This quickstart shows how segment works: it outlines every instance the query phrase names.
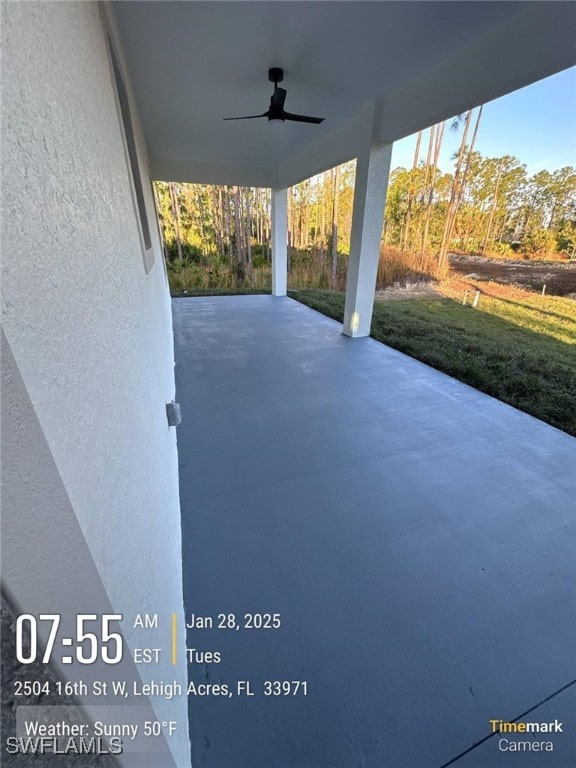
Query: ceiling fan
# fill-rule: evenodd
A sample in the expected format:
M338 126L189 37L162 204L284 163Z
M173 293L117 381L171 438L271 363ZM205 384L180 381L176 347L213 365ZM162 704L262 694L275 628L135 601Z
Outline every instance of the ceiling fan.
M289 113L284 110L284 104L286 99L287 91L277 85L283 80L283 70L280 68L270 68L268 74L269 80L274 83L274 91L270 100L270 105L268 110L261 114L242 117L238 117L224 118L224 120L236 120L253 119L263 117L267 117L269 122L276 123L282 123L286 121L292 121L308 123L319 124L323 122L324 118L306 116Z

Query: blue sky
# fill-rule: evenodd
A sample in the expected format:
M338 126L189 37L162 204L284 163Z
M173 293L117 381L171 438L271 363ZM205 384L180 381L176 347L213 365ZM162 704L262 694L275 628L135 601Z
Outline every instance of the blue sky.
M527 166L527 173L532 174L544 169L552 171L567 165L576 166L576 66L486 104L482 116L475 148L484 156L499 157L506 154L515 156ZM395 143L392 158L392 169L399 166L412 167L416 139L415 135ZM459 146L461 133L449 131L447 126L439 163L442 172L450 172L453 168L451 157ZM421 159L426 159L428 131L425 131L420 152Z

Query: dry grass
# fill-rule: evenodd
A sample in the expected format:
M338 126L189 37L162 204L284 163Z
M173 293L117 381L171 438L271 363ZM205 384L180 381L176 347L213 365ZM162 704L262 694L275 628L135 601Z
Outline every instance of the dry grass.
M423 254L410 251L403 252L398 247L386 246L381 249L379 260L377 278L377 291L396 284L403 285L410 283L422 282L426 283L443 278L447 273L447 267L439 268L435 255L428 253Z
M216 260L207 268L194 263L187 263L173 262L168 265L168 276L172 295L176 296L196 292L222 291L241 292L245 290L270 291L271 285L271 266L267 265L255 268L243 277L235 270L221 260Z
M439 270L435 256L428 254L423 255L409 251L403 252L398 248L390 246L383 246L380 251L377 275L377 291L395 285L404 285L412 283L427 283L445 276L446 270ZM346 284L348 259L346 255L339 254L336 282L331 279L331 266L329 257L305 252L293 254L291 260L288 283L291 290L307 289L344 291Z
M239 291L246 289L265 291L271 289L271 264L260 260L251 271L247 268L241 273L236 265L219 256L211 256L206 265L188 261L170 263L167 270L173 295L181 295L187 292L217 290ZM348 262L348 255L338 254L336 277L333 282L330 254L320 252L291 250L289 262L288 285L291 290L309 289L320 290L345 290ZM381 248L377 276L377 290L382 290L389 286L416 283L428 283L441 277L446 273L439 270L435 257L430 254L423 255L410 252L402 253L400 249L388 246Z

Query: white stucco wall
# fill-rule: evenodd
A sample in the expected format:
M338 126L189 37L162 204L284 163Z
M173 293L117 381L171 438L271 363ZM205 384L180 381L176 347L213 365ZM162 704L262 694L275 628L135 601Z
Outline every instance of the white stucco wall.
M180 618L180 647L184 643L181 570L181 542L175 429L168 427L164 405L174 397L173 352L170 305L143 145L139 139L140 164L147 203L155 264L146 275L121 124L101 17L97 3L81 2L2 2L2 322L6 337L76 517L113 609L129 617L144 612L159 614L161 627L154 639L149 632L146 645L161 645L167 650L159 665L139 666L140 678L187 681L182 652L177 667L170 664L167 626L172 611ZM23 576L40 609L49 610L55 583L46 583L44 563L30 559L19 574L2 571L2 578L18 602L27 595L17 593ZM160 720L179 720L179 733L170 742L177 766L189 766L186 698L152 701ZM64 529L54 556L64 581L72 544ZM125 620L123 628L131 648L142 645L142 635ZM47 498L44 524L52 529L60 523ZM76 583L76 592L90 594L89 584ZM35 444L29 444L29 465L35 464ZM3 451L10 451L10 436L2 434ZM137 113L132 103L132 120L137 125Z

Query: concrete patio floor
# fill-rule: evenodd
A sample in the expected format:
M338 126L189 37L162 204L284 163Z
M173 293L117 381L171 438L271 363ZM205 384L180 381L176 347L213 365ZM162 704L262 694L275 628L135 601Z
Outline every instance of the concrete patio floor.
M190 666L192 681L228 684L235 693L237 680L251 681L253 697L189 697L194 768L439 768L451 762L459 768L568 768L576 757L574 661L576 648L575 579L575 439L371 339L347 339L337 323L288 298L241 296L173 300L177 390L184 421L178 429L186 613L216 618L218 613L281 613L279 630L190 629L187 648L221 652L221 662ZM553 741L554 752L500 752L497 735L458 757L490 734L489 719L513 720L534 708L522 722L563 721L563 733L535 736ZM261 693L264 680L307 680L308 696L266 697ZM533 735L518 734L510 740L534 741Z

